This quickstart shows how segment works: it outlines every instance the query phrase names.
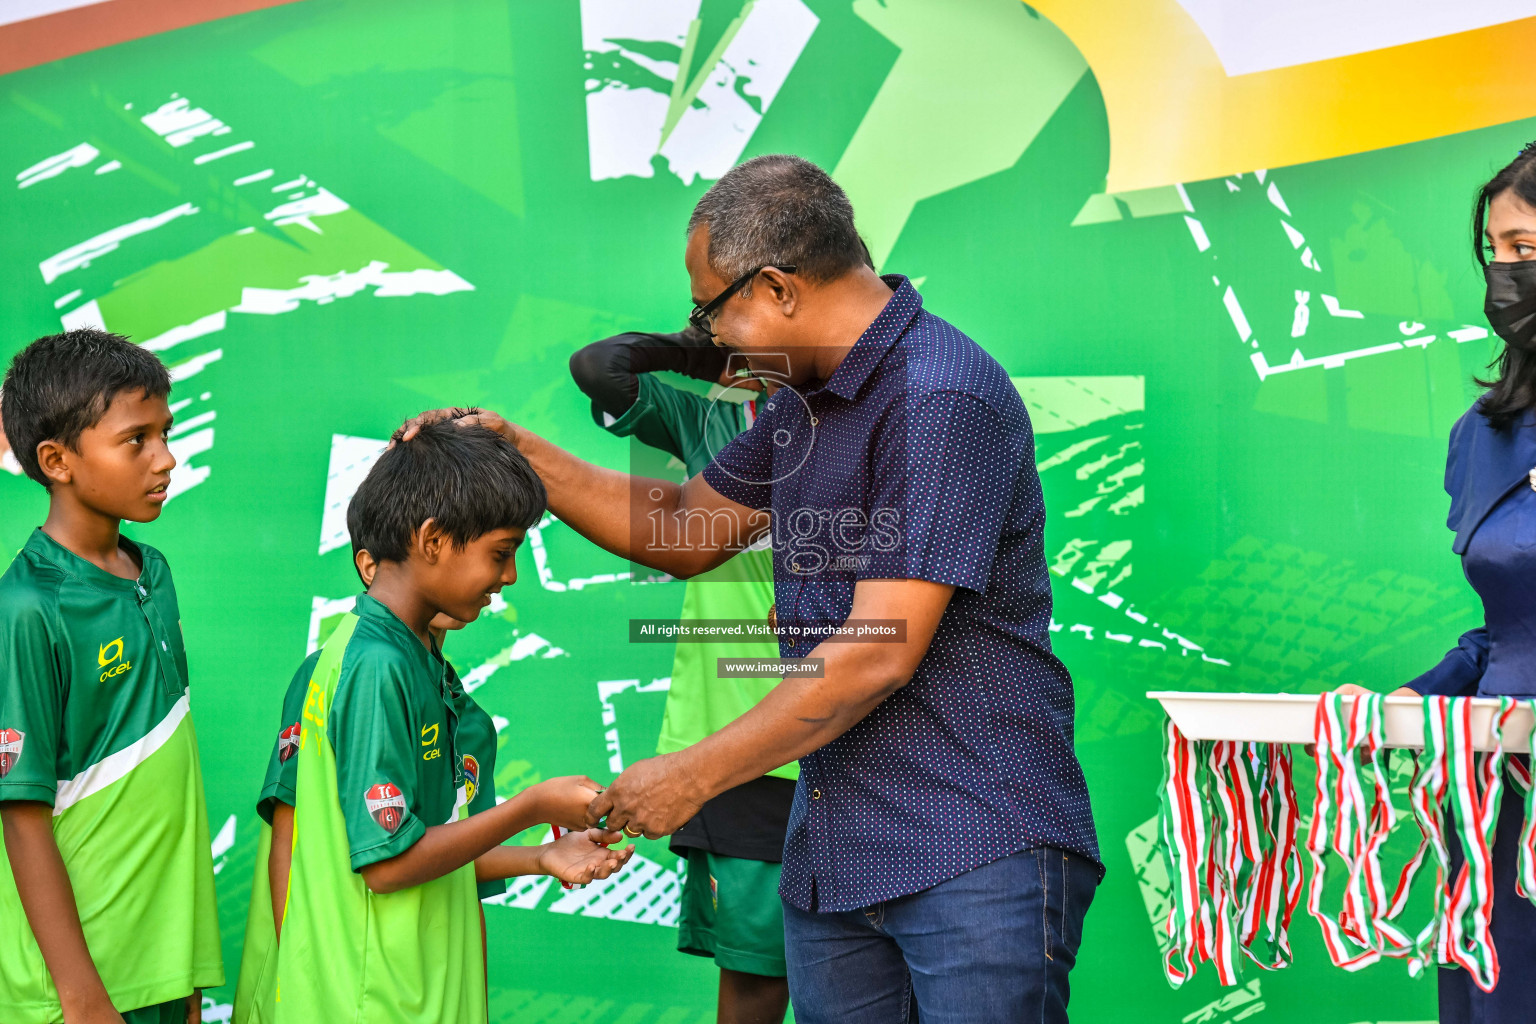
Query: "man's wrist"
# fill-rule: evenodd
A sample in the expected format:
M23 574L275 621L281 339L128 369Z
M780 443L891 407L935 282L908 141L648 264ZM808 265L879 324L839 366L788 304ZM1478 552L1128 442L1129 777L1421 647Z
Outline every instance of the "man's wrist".
M519 429L517 425L509 420L503 419L503 428L501 432L505 439L521 452L526 432Z
M719 782L718 776L717 759L701 757L698 752L699 743L682 750L662 756L673 762L668 766L675 770L682 780L681 784L685 793L692 801L700 806L725 788Z

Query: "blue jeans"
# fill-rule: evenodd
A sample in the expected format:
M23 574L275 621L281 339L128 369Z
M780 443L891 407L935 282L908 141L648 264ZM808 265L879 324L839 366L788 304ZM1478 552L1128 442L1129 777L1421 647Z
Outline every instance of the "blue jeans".
M977 868L925 890L854 911L816 913L784 905L787 966L792 1003L797 1024L897 1024L920 1019L925 1024L988 1024L992 1022L1066 1022L1070 974L1081 941L1083 921L1097 888L1097 868L1087 859L1054 847L1024 850Z

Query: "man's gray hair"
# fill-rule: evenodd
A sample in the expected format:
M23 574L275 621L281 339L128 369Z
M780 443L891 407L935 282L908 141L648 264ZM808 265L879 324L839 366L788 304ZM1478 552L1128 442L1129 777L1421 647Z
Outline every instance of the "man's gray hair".
M759 267L767 265L794 265L798 275L817 281L831 280L860 265L870 263L868 253L855 228L852 206L843 190L824 170L804 159L786 154L758 156L728 171L699 200L688 223L688 234L703 224L709 227L708 261L714 271L729 282Z

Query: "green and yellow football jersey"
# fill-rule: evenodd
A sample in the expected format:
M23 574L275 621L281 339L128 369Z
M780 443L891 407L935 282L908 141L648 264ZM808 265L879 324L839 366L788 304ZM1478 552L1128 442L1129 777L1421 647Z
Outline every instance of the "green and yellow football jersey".
M52 806L54 836L68 871L88 947L114 1006L123 1011L170 1001L223 983L210 842L195 730L189 708L186 658L174 585L164 557L153 548L122 539L122 546L143 568L137 580L121 579L82 559L37 529L0 580L0 801L38 801ZM0 857L0 1019L9 1024L45 1024L62 1019L58 998L24 914L7 858Z
M277 962L276 1022L286 1024L339 1020L364 1024L483 1024L486 1018L483 957L473 864L468 864L440 878L395 893L372 893L358 872L365 866L399 855L421 838L427 828L468 815L455 741L456 716L445 694L447 663L425 647L387 607L364 594L323 647L308 687L301 717L290 886Z
M307 656L285 691L280 719L258 803L258 813L264 822L252 883L252 893L233 1015L234 1024L269 1024L275 1009L276 928L272 913L268 864L271 840L270 824L276 802L293 806L296 801L297 753L304 703L321 651ZM467 693L451 664L445 666L445 690L456 719L455 743L469 814L474 814L495 806L496 731L493 719ZM477 883L477 897L485 899L505 892L505 881L493 880Z

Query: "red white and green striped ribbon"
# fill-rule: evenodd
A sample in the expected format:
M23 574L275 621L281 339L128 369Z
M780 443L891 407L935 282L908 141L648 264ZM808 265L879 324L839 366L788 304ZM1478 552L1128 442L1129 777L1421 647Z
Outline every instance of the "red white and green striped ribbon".
M1439 961L1456 964L1467 970L1478 987L1489 992L1496 986L1500 968L1490 929L1493 904L1492 850L1502 784L1504 758L1502 732L1512 705L1502 707L1493 724L1494 750L1482 755L1475 754L1471 731L1471 701L1463 698L1452 703L1446 729L1446 755L1449 779L1449 791L1464 860L1448 892Z
M1165 977L1175 989L1194 976L1198 964L1210 959L1211 912L1205 886L1205 862L1208 850L1207 817L1201 780L1201 758L1198 742L1186 739L1171 720L1164 722L1164 777L1160 794L1160 826L1162 846L1170 880L1171 902L1165 930L1171 944L1164 961Z
M1290 751L1285 745L1236 742L1199 742L1186 739L1170 721L1165 724L1160 826L1172 893L1166 933L1170 941L1164 972L1175 989L1194 974L1199 963L1212 961L1224 986L1238 981L1239 950L1264 969L1283 967L1292 959L1286 930L1301 893L1300 862L1295 843L1299 815L1294 789Z
M1524 822L1520 837L1517 878L1517 893L1536 904L1536 789L1533 789L1530 756L1524 759L1510 756L1506 761L1506 775L1524 795ZM1527 734L1527 750L1536 755L1536 698L1519 702L1506 697L1501 699L1500 714L1501 721L1512 706L1524 705L1531 714L1531 725Z
M1330 693L1319 698L1315 720L1316 800L1306 843L1313 869L1308 890L1308 912L1319 922L1331 961L1348 970L1357 970L1380 959L1384 953L1398 955L1409 947L1406 937L1389 924L1392 902L1386 895L1380 864L1381 848L1395 821L1387 779L1380 695L1344 696ZM1341 859L1348 870L1341 909L1336 916L1325 912L1322 905L1330 849ZM1368 795L1359 769L1363 754L1371 788Z
M1237 744L1236 777L1248 805L1255 807L1250 846L1244 849L1252 864L1240 903L1240 941L1245 954L1260 967L1269 970L1283 968L1292 961L1287 929L1301 893L1302 879L1300 855L1296 845L1299 814L1294 787L1290 747L1283 744Z
M1490 932L1493 894L1491 854L1504 773L1525 792L1525 819L1520 839L1519 892L1536 902L1536 792L1528 762L1504 756L1505 737L1518 702L1504 697L1493 724L1494 751L1479 755L1474 751L1469 698L1424 697L1424 749L1415 762L1408 800L1422 839L1389 894L1382 870L1382 850L1396 822L1390 791L1381 696L1325 695L1318 700L1315 722L1317 772L1315 806L1305 843L1313 866L1308 892L1308 912L1319 921L1331 960L1352 971L1386 956L1407 958L1411 976L1433 963L1461 966L1484 991L1498 983L1498 960ZM1290 748L1281 744L1188 740L1170 720L1165 725L1160 831L1173 894L1165 930L1170 943L1164 972L1175 989L1193 976L1199 963L1213 962L1223 986L1238 982L1239 950L1265 970L1286 966L1292 959L1286 932L1303 887L1297 838L1298 818ZM1430 921L1411 939L1396 923L1407 907L1415 879L1431 859L1436 869ZM1341 905L1335 915L1322 909L1331 854L1346 868ZM1450 879L1446 808L1448 799L1466 861ZM1533 718L1527 738L1536 749L1536 700L1526 701Z

